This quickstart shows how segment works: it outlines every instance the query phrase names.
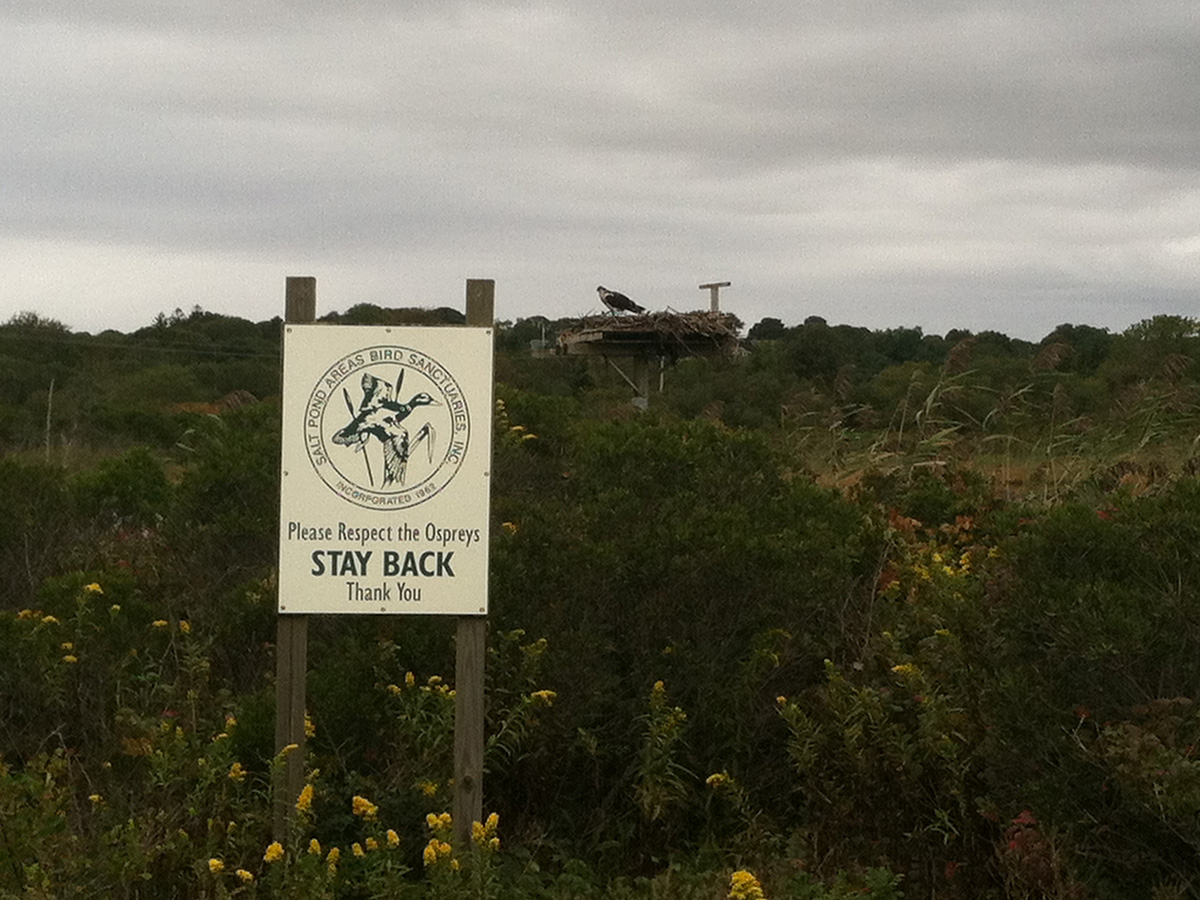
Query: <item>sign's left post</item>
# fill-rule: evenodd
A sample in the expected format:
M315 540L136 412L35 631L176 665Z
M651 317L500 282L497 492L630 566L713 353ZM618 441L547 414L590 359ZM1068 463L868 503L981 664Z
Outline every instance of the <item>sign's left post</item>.
M293 613L278 613L277 619L276 664L276 715L275 744L276 754L285 753L282 767L277 770L274 792L274 832L276 839L282 841L286 835L287 824L304 782L307 646L308 615ZM306 277L286 277L285 324L313 323L316 317L316 278Z

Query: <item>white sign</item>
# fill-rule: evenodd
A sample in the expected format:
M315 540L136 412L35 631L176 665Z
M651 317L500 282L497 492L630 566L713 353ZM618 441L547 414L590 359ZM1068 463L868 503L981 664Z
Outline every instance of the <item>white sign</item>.
M480 328L305 325L285 325L283 390L279 605L281 613L402 613L469 615L487 613L492 400L492 330Z

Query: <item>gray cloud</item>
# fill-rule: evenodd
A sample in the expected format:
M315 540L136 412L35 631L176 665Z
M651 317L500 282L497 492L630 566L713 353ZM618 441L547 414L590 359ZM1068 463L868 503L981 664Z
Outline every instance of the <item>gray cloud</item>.
M594 307L594 284L610 283L654 306L702 307L701 280L732 279L729 304L748 321L770 314L793 322L812 312L869 326L989 327L1035 337L1068 319L1118 328L1156 311L1195 314L1200 276L1200 193L1195 186L1200 138L1200 22L1191 3L860 3L647 4L618 0L574 4L353 2L336 5L256 0L232 6L130 2L38 3L15 0L0 15L9 50L0 61L6 139L0 143L0 237L16 264L0 278L6 310L36 308L82 327L135 327L182 301L253 317L275 315L285 274L316 273L329 302L457 303L466 277L497 277L501 316L575 314ZM96 299L81 309L79 285Z

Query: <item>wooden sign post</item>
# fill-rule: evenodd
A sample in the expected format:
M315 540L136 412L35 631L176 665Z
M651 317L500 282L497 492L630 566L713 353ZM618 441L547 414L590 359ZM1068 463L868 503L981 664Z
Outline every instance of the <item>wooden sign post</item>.
M486 653L486 616L463 616L458 619L456 641L454 769L455 773L454 805L452 813L456 835L460 846L467 846L471 838L471 823L482 820L482 786L484 743L484 664ZM466 322L468 326L491 327L494 323L494 280L473 279L467 281Z
M275 742L276 754L292 744L297 748L287 754L281 771L277 773L274 794L273 830L277 840L284 840L289 815L303 786L304 774L307 650L308 617L304 615L277 615L276 666L276 717ZM287 277L285 292L285 323L312 323L316 316L316 279L312 277Z
M481 820L491 452L494 281L467 281L467 327L316 326L314 278L288 278L284 352L276 744L280 752L290 745L275 788L275 834L282 839L304 780L307 615L314 614L447 614L457 616L453 813L458 841L469 843L472 823Z

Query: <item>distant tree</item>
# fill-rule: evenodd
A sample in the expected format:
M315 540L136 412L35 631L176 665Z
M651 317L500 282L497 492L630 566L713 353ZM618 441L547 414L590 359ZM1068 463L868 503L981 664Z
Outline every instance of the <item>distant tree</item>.
M1083 374L1091 374L1108 358L1116 337L1106 328L1098 328L1091 326L1066 323L1059 325L1039 343L1043 347L1058 343L1068 344L1073 352L1070 358L1064 361L1059 367L1066 371L1073 371Z
M465 316L462 312L448 307L441 307L432 309L415 307L387 308L369 303L361 303L352 306L343 313L333 312L321 317L319 321L334 324L411 325L465 324Z
M38 331L64 334L70 332L70 327L58 320L41 315L33 311L20 311L11 317L0 327L28 331Z
M787 336L787 330L780 318L766 317L751 327L747 337L751 340L780 340Z

